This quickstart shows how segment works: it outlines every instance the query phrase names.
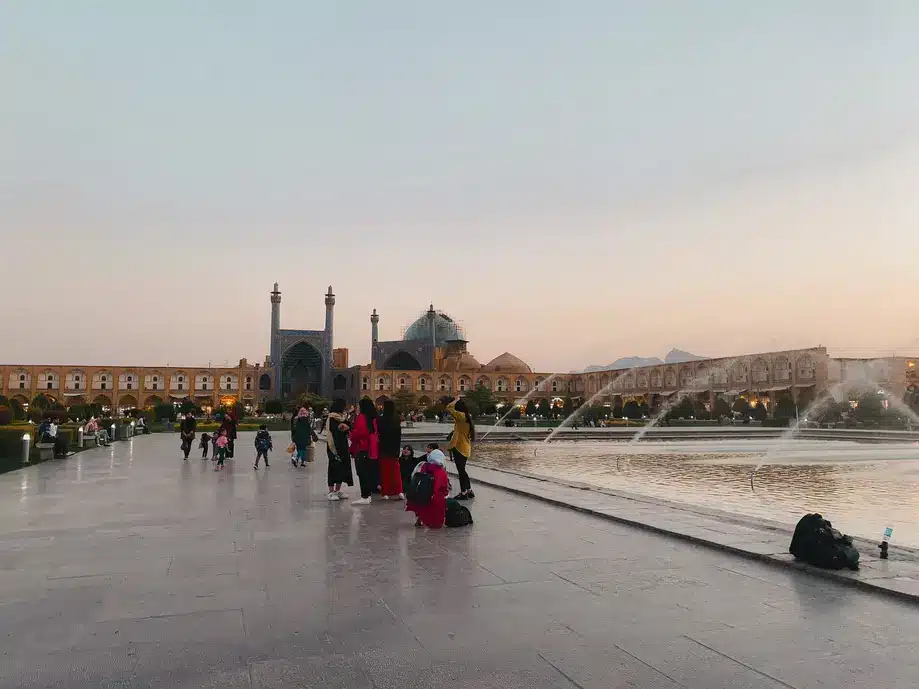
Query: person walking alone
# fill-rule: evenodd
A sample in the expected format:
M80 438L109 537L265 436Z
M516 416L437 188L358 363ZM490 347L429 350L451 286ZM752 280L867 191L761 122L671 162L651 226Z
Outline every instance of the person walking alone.
M188 459L196 433L196 420L193 414L189 411L182 420L180 425L181 443L181 448L184 454L184 460Z
M379 456L379 430L376 406L369 398L363 398L359 406L360 412L355 419L351 434L351 451L355 460L361 492L361 499L353 501L352 505L370 505L373 490L376 486L376 466Z
M476 497L471 487L471 482L465 467L472 451L472 443L475 439L475 429L474 422L464 399L456 397L447 405L446 410L454 420L454 428L448 446L453 460L456 466L460 484L460 493L454 497L458 500L467 500Z
M399 458L401 450L401 421L392 399L384 402L382 415L379 422L379 459L381 494L384 500L394 499L401 500L405 498L400 471Z

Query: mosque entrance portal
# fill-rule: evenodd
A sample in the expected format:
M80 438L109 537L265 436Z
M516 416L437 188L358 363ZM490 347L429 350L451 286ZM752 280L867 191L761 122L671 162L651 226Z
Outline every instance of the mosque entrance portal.
M287 398L295 398L304 393L320 394L321 386L322 359L319 351L313 346L305 342L299 342L288 349L283 355L281 370L281 394Z

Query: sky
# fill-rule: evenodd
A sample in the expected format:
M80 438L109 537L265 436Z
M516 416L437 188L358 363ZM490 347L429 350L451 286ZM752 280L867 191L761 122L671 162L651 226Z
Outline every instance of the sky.
M6 298L0 300L0 363L193 365L263 359L269 350L270 288L277 281L283 293L282 328L322 328L326 287L337 293L335 346L350 348L352 364L369 361L371 309L379 310L381 339L393 339L431 303L462 321L480 362L510 350L541 371L568 371L630 355L662 356L673 346L711 357L822 344L843 355L919 352L916 282L919 238L919 4L911 0L774 0L764 4L722 0L511 0L450 3L415 0L314 2L301 0L11 1L0 4L0 256Z

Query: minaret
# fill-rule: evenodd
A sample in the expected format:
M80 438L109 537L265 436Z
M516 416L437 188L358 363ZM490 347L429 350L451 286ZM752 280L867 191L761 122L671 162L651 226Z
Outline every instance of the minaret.
M325 317L325 350L324 354L325 362L324 370L322 376L322 387L324 394L328 395L331 393L332 379L331 373L333 365L333 332L334 314L335 296L330 284L325 297L326 316Z
M370 319L372 327L372 347L378 343L378 326L380 318L378 314L376 309L373 309Z
M429 323L429 334L432 345L435 349L437 345L436 340L436 313L432 303L426 315Z
M372 328L371 331L371 359L370 363L372 368L375 365L378 340L378 326L380 318L376 309L373 309L370 319Z
M274 288L271 294L271 328L270 351L270 363L274 370L273 381L273 393L276 397L280 397L280 312L281 294L278 288L278 283L274 283Z
M329 354L329 359L331 363L331 353L333 345L333 315L335 303L335 296L330 285L325 296L326 315L325 322L325 331L327 339L327 347Z

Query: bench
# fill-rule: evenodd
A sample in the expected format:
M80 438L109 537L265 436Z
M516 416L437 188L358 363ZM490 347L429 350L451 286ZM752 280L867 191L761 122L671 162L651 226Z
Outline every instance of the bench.
M54 458L54 443L37 443L36 448L39 452L39 454L41 461L45 461L50 460Z

